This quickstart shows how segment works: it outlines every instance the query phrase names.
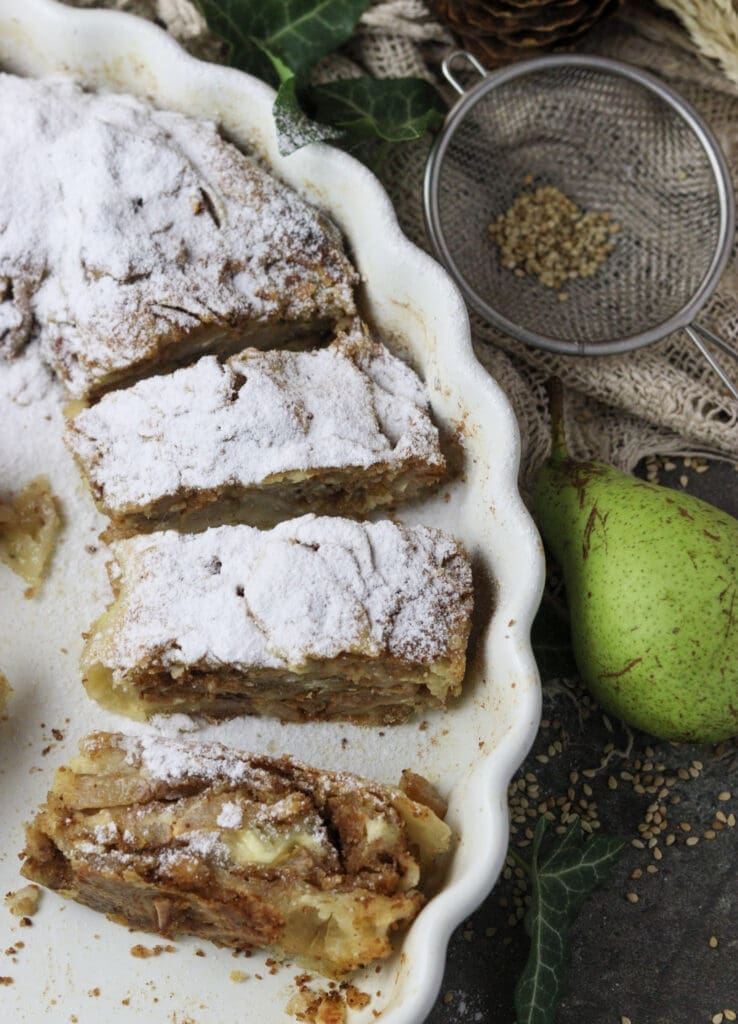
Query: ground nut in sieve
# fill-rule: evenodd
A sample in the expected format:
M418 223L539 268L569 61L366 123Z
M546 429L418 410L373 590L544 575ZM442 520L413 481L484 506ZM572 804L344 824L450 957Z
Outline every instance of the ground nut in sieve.
M458 50L443 61L443 74L460 94L430 155L425 174L425 211L429 235L436 254L458 283L471 307L498 329L529 344L561 353L591 355L621 353L655 341L683 327L736 399L738 390L705 342L738 360L738 351L693 320L716 286L730 256L735 230L734 195L727 164L713 135L695 111L670 88L652 76L621 62L589 56L551 56L528 60L489 74L470 53ZM489 238L488 224L509 209L525 183L554 186L586 211L608 211L620 227L614 249L594 275L567 282L565 303L554 289L502 266L499 249ZM460 60L469 63L482 79L466 92L453 71Z

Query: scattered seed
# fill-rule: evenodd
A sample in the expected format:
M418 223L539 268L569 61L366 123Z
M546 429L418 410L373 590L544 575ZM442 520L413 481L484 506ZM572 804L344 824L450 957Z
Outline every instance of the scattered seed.
M715 935L711 935L709 939L709 946L714 949L718 947L719 943L718 939Z
M626 898L631 904L635 904L639 901L639 897L637 893L631 891L626 893Z
M724 790L726 791L721 791L718 795L717 799L722 802L730 801L732 795L730 791Z

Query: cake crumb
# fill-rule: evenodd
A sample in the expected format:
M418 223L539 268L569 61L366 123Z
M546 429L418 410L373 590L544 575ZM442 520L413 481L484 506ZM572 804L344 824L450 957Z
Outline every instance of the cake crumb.
M242 971L238 970L234 970L230 972L230 980L237 983L245 981L249 979L249 975Z
M368 993L364 993L352 984L348 984L344 992L347 1005L350 1009L363 1009L370 1003L371 997Z
M7 986L13 984L13 978L8 976L0 976L0 985L4 985Z
M14 892L8 892L5 897L5 904L13 915L19 917L31 917L37 912L40 896L40 889L38 885L30 884Z
M286 1012L295 1017L299 1021L308 1022L308 1024L346 1024L346 1003L342 994L338 991L314 990L304 986L291 998L286 1007Z
M4 674L0 671L0 720L3 720L7 716L5 715L7 702L13 690Z
M176 947L172 945L164 945L158 944L152 947L147 947L141 944L137 944L131 947L130 952L131 956L141 959L160 956L163 952L171 953L176 951Z

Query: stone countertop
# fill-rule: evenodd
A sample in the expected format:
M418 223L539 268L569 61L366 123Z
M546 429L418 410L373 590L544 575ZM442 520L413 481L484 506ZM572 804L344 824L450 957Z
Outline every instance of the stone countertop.
M607 717L579 685L544 685L543 723L536 744L512 783L513 844L526 843L525 829L534 827L539 805L547 801L557 820L575 810L586 819L600 822L603 833L622 836L628 842L610 881L585 904L571 933L572 962L567 993L556 1017L556 1024L726 1024L738 1016L738 884L738 740L708 746L662 743L638 731L630 736L618 721ZM514 1024L513 990L527 957L528 941L522 922L525 895L510 861L501 880L479 910L452 935L441 993L428 1024ZM658 465L658 482L686 490L738 516L738 466L711 463L708 472L698 472L674 458L673 463L650 460L652 476Z

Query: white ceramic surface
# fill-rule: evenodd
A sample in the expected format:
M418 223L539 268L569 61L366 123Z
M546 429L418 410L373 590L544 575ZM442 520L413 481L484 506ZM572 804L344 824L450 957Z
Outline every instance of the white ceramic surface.
M478 613L464 696L445 712L383 731L338 725L289 725L247 718L205 729L197 735L276 755L287 752L317 765L352 770L392 783L406 766L427 775L449 799L449 820L460 838L444 888L425 908L388 965L358 975L356 985L373 996L365 1011L349 1013L350 1022L372 1021L380 1009L384 1024L419 1024L429 1012L440 985L449 933L485 898L501 870L507 843L506 785L530 746L541 711L537 673L529 643L529 628L542 588L543 562L539 539L516 490L520 437L505 396L474 359L464 303L442 268L403 237L386 194L369 170L336 149L314 145L286 159L277 153L270 112L273 90L239 71L194 61L162 31L141 20L107 11L70 9L47 0L0 0L0 67L25 75L70 71L91 85L145 95L160 105L219 120L234 139L265 154L278 174L331 213L346 237L362 275L364 309L388 335L405 338L402 351L426 379L436 420L450 434L460 431L464 471L439 494L400 513L402 519L444 526L464 540L474 560ZM22 582L0 565L0 666L15 687L10 720L0 726L0 894L17 887L23 823L46 792L53 768L73 754L78 737L93 728L127 728L127 722L97 708L84 696L76 668L84 630L108 600L104 548L95 538L102 525L61 441L61 396L55 384L43 393L33 356L0 368L0 482L13 488L42 471L49 475L65 509L66 524L49 579L37 599L24 601ZM153 1024L274 1024L288 1020L285 1010L298 969L283 967L272 976L259 953L246 960L205 944L206 957L197 956L195 940L177 941L177 952L141 961L129 953L134 942L152 946L156 938L135 934L51 893L45 893L31 929L0 909L0 975L14 977L0 998L3 1020L10 1022L77 1021L82 1024L144 1020ZM26 944L14 959L1 952L19 939ZM235 968L252 976L238 984L228 977Z

